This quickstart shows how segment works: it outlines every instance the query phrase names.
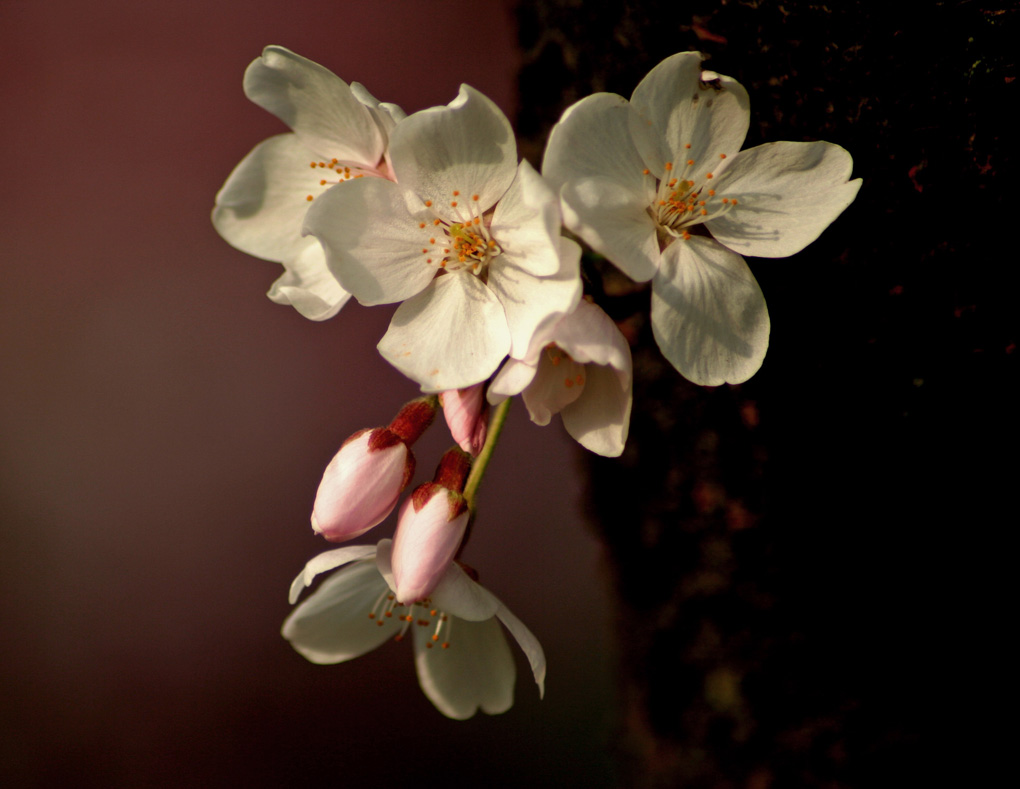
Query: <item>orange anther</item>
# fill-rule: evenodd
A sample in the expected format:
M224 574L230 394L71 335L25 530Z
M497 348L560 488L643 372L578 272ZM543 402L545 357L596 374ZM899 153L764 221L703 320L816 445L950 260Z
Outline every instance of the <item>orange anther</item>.
M707 209L702 209L700 213L704 216L708 214L708 213Z
M419 224L419 228L424 228L425 226L425 222L420 222Z
M320 180L320 185L324 185L328 182L324 179L322 180Z
M726 154L722 153L724 154L720 154L719 157L721 159L725 159L727 158Z
M426 200L424 204L425 204L426 207L431 207L432 205L432 201L430 200Z
M709 190L708 194L710 195L708 196L715 196L716 193L715 190Z
M460 193L459 190L455 190L452 192L453 196L459 196Z
M686 163L688 166L692 166L694 164L694 160L693 159L689 159Z
M310 165L311 168L313 169L317 166L315 162L311 162Z
M686 145L685 143L685 149L689 149L692 147L691 143L687 143Z
M459 204L458 203L457 201L451 201L450 205L452 206L450 207L455 207Z
M311 201L314 199L312 195L307 195L306 199L307 201Z
M666 162L665 166L665 170L670 172L673 168L673 166L672 162Z
M435 244L436 242L435 238L430 238L430 244Z
M644 175L648 175L650 174L650 170L646 168L642 171Z
M736 198L732 198L731 201L732 205L736 205L738 201L737 200Z
M710 179L714 177L713 174L714 173L707 173L706 176L707 179Z
M433 220L433 224L436 226L440 225L441 224L441 220L437 218Z
M728 198L722 198L722 201L720 201L724 204L728 204L730 202Z
M473 201L478 201L480 198L481 197L477 194L475 194L471 196Z
M449 642L445 642L441 645L443 649L447 649L450 647L450 643Z
M564 384L566 388L570 388L574 386L574 382L572 379L568 378L564 380Z

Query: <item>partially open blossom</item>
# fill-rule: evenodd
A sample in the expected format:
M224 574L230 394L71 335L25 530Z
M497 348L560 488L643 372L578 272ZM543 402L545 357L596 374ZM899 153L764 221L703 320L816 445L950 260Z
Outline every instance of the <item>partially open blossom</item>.
M471 457L462 450L455 447L445 453L436 472L434 481L420 485L402 505L393 544L393 569L397 598L403 602L415 602L427 598L455 556L462 540L470 517L468 503L462 494L471 466Z
M294 132L275 136L259 144L237 165L216 197L213 222L220 235L238 249L261 258L282 263L286 272L274 283L268 295L274 302L293 305L302 315L314 320L323 320L336 314L350 297L327 268L323 251L317 240L301 235L304 217L314 200L334 185L363 177L390 178L391 174L387 153L390 130L405 115L396 105L380 103L356 82L349 85L322 67L283 48L271 45L246 69L243 86L247 97L285 122Z
M446 391L440 397L446 422L454 439L463 450L474 456L478 455L485 443L488 424L488 406L485 396L485 385L481 383L463 389Z
M487 714L503 713L512 706L516 673L514 661L500 623L510 631L528 659L542 696L547 663L541 645L527 627L501 602L456 563L449 564L429 600L407 606L397 600L391 567L391 541L383 540L376 546L349 546L329 551L312 559L291 586L290 600L293 604L319 574L341 567L291 613L283 625L282 634L309 661L319 664L341 663L369 652L391 638L401 640L410 629L413 635L416 671L423 691L442 714L455 719L468 719L480 709Z
M389 150L395 182L365 178L318 197L306 216L305 231L319 239L326 252L328 265L339 283L364 305L402 302L378 348L386 360L429 392L466 388L489 377L508 353L523 354L537 326L550 314L568 312L580 298L579 247L562 236L558 198L527 162L518 163L514 134L504 114L484 95L464 84L454 102L410 115L393 129Z
M849 181L853 160L843 148L826 142L778 142L740 151L750 118L747 93L734 79L701 70L701 55L689 52L671 56L654 68L636 88L629 102L616 94L596 93L569 107L553 130L544 157L543 174L560 191L565 224L637 282L652 281L652 331L662 351L679 372L696 384L742 383L759 369L767 349L770 323L763 294L740 254L779 258L794 254L813 241L855 198L861 180Z
M384 520L394 508L399 496L413 476L415 460L410 447L433 420L436 410L435 398L422 398L406 405L389 426L359 431L348 439L327 466L317 492L311 519L313 529L329 541L340 542L357 537Z
M509 359L493 380L487 398L494 404L520 392L533 422L540 425L548 424L552 415L559 413L569 434L589 450L604 456L621 455L627 438L632 401L632 363L629 345L612 320L595 304L583 299L574 311L537 331L525 359Z

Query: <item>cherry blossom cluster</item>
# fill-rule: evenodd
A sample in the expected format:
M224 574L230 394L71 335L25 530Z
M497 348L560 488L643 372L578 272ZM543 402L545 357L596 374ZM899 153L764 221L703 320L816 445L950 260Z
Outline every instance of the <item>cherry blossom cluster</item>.
M612 319L585 292L579 240L638 283L651 282L651 328L662 353L683 376L702 386L744 382L760 368L767 348L770 322L763 294L742 256L791 256L813 241L854 199L861 180L849 180L853 162L844 148L825 142L777 142L741 151L750 116L747 93L734 79L703 70L699 53L682 52L661 62L639 83L630 100L607 92L589 96L567 109L550 135L540 173L520 160L510 121L490 99L466 84L449 104L409 114L284 48L271 46L244 73L245 94L293 130L262 142L236 166L217 196L212 222L224 239L240 250L284 266L268 297L317 322L334 316L353 297L363 305L399 304L378 348L383 358L418 385L424 396L403 406L388 426L355 432L327 466L313 506L312 527L330 542L343 542L363 535L389 517L415 474L413 446L441 408L457 446L443 454L433 480L416 487L400 506L394 540L331 550L312 559L290 589L292 603L322 572L335 571L291 612L282 634L312 663L340 663L412 632L420 687L441 712L455 718L506 711L512 704L515 670L503 628L511 633L527 657L541 693L546 660L537 639L458 559L476 510L474 496L513 396L520 395L533 422L545 426L558 413L567 432L588 450L611 458L624 452L633 398L631 346Z

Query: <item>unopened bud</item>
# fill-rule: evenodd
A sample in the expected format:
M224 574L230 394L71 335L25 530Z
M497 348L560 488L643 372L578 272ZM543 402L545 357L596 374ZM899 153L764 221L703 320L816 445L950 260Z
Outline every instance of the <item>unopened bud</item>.
M414 473L415 460L410 447L433 421L438 408L437 396L428 396L411 401L402 408L389 426L359 431L348 439L327 466L317 492L311 519L313 529L331 542L341 542L361 535L385 519L395 507L400 494L409 483Z
M413 455L398 435L386 428L362 431L352 436L328 464L317 492L311 519L313 529L331 542L340 542L357 537L384 520L395 507L400 493L406 486L413 475L415 463Z
M485 383L480 383L467 388L444 392L441 397L445 418L453 438L464 451L476 457L481 450L486 440L488 421L488 404L484 396Z
M454 447L444 455L437 470L435 480L418 487L402 506L393 543L392 565L397 599L409 604L426 598L440 581L457 552L464 535L470 516L468 504L462 493L471 465L470 457L460 449Z

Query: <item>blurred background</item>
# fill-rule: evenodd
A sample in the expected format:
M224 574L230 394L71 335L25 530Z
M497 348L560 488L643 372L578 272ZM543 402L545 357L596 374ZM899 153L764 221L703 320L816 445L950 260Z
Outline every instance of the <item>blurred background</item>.
M8 786L415 785L897 786L942 763L929 753L928 727L955 702L997 694L982 682L997 654L988 631L1002 613L1004 496L1016 486L1016 261L1007 244L1015 201L1003 187L1016 173L1005 109L1016 105L1015 6L932 2L922 27L875 2L830 8L804 3L599 4L453 0L177 2L0 0L0 202L0 251L6 295L0 317L0 778ZM242 72L267 44L284 45L410 112L452 100L461 81L484 91L518 124L524 154L539 157L546 129L571 102L596 89L628 93L647 70L672 51L703 49L711 67L743 81L752 99L751 145L778 139L826 139L850 149L864 184L858 201L807 251L786 261L751 261L773 313L772 347L760 374L743 387L693 388L638 347L634 439L623 460L591 464L557 424L536 429L517 406L483 487L480 516L466 559L544 644L550 667L544 702L520 659L515 707L505 715L454 723L435 711L417 688L410 649L395 643L340 667L311 666L279 637L290 580L325 545L310 532L308 516L321 471L347 434L386 422L416 390L375 353L392 310L352 305L320 325L264 298L279 268L230 249L208 221L214 195L240 158L283 125L243 97ZM449 438L438 424L416 448L419 480L428 478Z

